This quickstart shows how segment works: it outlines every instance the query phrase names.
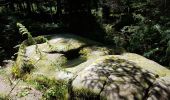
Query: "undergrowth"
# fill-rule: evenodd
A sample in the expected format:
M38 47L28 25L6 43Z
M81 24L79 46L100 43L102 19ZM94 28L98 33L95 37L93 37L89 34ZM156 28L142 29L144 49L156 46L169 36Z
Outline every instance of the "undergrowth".
M32 84L36 87L36 89L40 90L43 94L43 95L42 99L45 100L67 100L68 98L68 88L67 84L69 84L65 81L61 80L56 80L52 78L48 78L42 75L36 75L38 76L33 76L35 77L30 79L30 80L28 79L27 81Z
M167 6L170 2L164 2L164 3L160 0L152 0L154 1L148 0L120 0L120 2L113 3L111 0L109 0L103 3L107 6L104 8L102 21L101 23L105 31L106 35L105 37L109 44L114 45L117 49L117 47L121 47L125 48L128 52L132 52L137 53L155 61L165 66L170 66L169 59L170 61L170 47L169 43L170 39L170 16L169 11L170 7Z
M31 61L29 59L25 59L25 55L24 57L26 51L26 47L30 45L35 45L36 47L36 53L39 54L39 59L38 61L42 59L43 56L41 51L38 46L39 43L43 43L46 42L51 49L52 47L46 38L42 36L39 36L35 38L33 38L31 34L27 29L25 26L20 23L17 23L17 27L19 28L19 31L21 35L25 35L29 38L28 39L24 41L20 44L18 53L16 54L18 54L15 64L14 62L14 66L12 68L12 73L14 77L18 78L25 77L22 75L29 73L30 73L30 72L35 66L35 64Z

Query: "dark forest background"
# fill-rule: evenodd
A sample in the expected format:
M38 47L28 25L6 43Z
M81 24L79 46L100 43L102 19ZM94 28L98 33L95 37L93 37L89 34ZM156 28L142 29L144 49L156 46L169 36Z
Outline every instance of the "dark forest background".
M125 50L128 52L132 52L140 54L161 64L168 67L170 59L170 0L0 0L0 62L7 59L15 58L15 54L18 50L17 45L19 45L23 40L27 38L20 35L16 26L16 23L19 22L26 26L33 36L45 35L50 34L67 33L71 33L92 39L103 43L111 46L115 48L120 48Z

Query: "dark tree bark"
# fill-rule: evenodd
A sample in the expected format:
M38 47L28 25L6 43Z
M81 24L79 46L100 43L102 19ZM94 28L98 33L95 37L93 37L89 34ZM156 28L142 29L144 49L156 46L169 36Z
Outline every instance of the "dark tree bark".
M57 0L57 11L56 15L59 19L62 14L62 5L61 0Z
M31 12L31 4L30 0L26 0L27 10L29 15Z

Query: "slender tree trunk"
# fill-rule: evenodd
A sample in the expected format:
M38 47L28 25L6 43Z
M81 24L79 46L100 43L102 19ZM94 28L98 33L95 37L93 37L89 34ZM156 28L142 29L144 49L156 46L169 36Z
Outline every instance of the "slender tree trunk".
M27 10L29 15L31 12L31 5L30 0L26 0Z
M14 0L8 0L9 4L9 9L13 11L15 11L14 2Z
M56 14L59 19L62 13L62 9L61 6L62 8L61 4L61 0L58 0L57 3L57 13Z

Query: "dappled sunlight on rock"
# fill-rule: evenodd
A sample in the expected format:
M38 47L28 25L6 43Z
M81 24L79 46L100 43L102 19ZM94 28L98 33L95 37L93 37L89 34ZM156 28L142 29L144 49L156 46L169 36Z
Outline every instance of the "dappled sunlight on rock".
M55 93L62 94L62 98L75 99L92 99L99 100L97 99L118 100L159 100L163 99L168 100L170 92L169 81L170 71L162 66L153 61L149 60L142 56L132 53L125 53L118 55L114 55L114 48L110 48L106 47L99 43L90 40L86 41L87 39L68 34L64 34L62 35L56 35L52 36L47 43L43 43L35 45L28 46L24 49L20 48L18 57L12 68L12 75L17 78L20 78L25 81L35 85L42 91L48 94L52 90L57 88L57 89L61 90ZM60 84L58 88L56 84Z

